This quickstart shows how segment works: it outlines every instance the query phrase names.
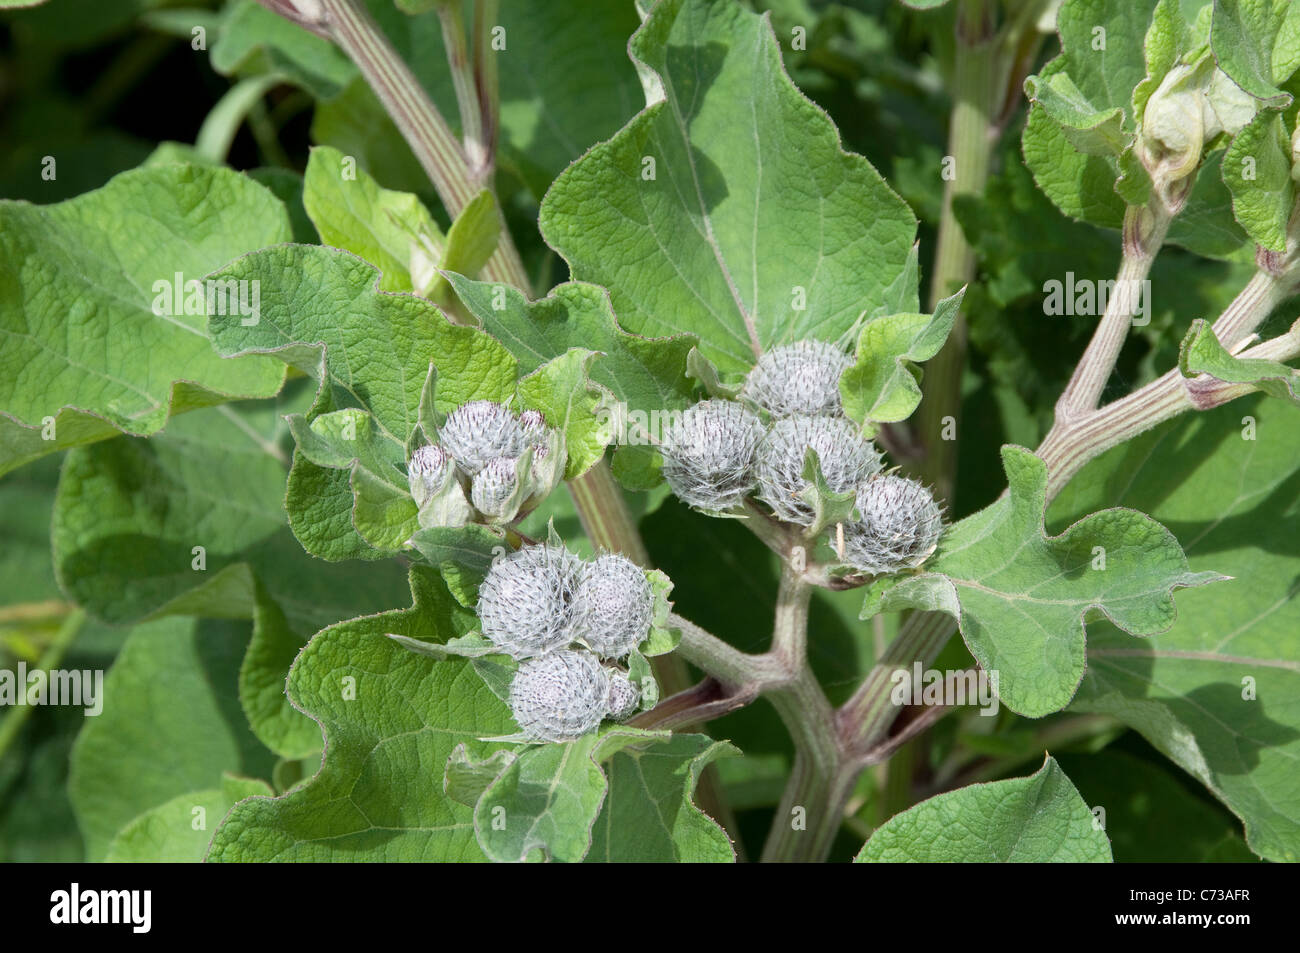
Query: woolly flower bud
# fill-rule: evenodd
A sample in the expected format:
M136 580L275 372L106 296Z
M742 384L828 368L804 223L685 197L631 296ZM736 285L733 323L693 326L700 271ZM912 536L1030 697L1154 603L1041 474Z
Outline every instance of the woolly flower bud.
M576 556L561 547L544 544L527 547L494 561L480 588L477 608L482 634L515 659L529 658L566 645L571 641L569 621L569 601L581 563Z
M850 364L849 358L832 345L821 340L806 340L773 349L762 355L746 379L742 395L775 416L780 417L796 414L837 414L841 413L840 377Z
M581 639L597 654L606 658L621 658L639 645L648 635L654 603L653 593L643 571L626 557L610 553L582 565L571 604L574 638Z
M416 449L408 465L408 479L411 493L418 507L420 506L442 487L451 458L442 448L436 445L425 445Z
M876 574L888 574L919 566L933 553L943 532L942 510L928 489L918 482L893 474L875 477L857 490L856 502L861 518L859 522L844 524L844 561L860 570Z
M449 414L439 433L440 441L464 472L475 475L491 460L500 457L518 457L528 444L518 419L506 408L490 401L480 400L465 404Z
M473 479L470 494L471 502L484 515L491 518L507 518L514 515L507 512L511 498L518 486L515 458L499 457L488 462Z
M519 417L520 430L527 444L535 444L543 440L546 434L547 428L545 417L539 410L524 410Z
M757 446L762 437L762 424L754 413L738 403L713 398L689 407L664 435L660 448L664 458L663 475L677 496L689 504L711 510L723 510L738 504L754 486L753 463Z
M616 720L622 720L635 713L640 703L640 688L621 672L610 668L608 672L608 689L606 707L610 717Z
M513 677L508 703L516 720L525 735L539 741L563 742L579 738L596 728L608 712L610 684L605 670L594 656L585 652L561 649L522 663Z
M823 477L831 490L838 493L848 493L881 469L881 458L871 443L861 435L855 425L843 417L795 415L777 420L758 450L757 472L761 498L770 505L778 517L788 522L810 525L815 517L813 508L798 496L811 485L803 477L806 452L811 448L817 452Z

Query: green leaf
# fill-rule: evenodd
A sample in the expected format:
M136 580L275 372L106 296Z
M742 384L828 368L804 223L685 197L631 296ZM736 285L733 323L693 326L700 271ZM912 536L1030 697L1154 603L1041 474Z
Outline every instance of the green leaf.
M1177 618L1172 591L1226 578L1215 572L1191 572L1176 538L1158 522L1132 509L1106 509L1081 519L1058 536L1045 536L1043 520L1048 470L1040 458L1022 448L1007 446L1001 451L1009 488L1008 496L950 528L927 572L892 585L886 580L869 590L864 613L908 607L945 611L955 617L970 652L996 681L997 694L1011 710L1036 718L1064 708L1076 692L1086 667L1084 617L1096 609L1132 635L1153 635L1167 630Z
M603 410L603 392L591 384L588 377L588 368L596 353L582 348L573 348L522 378L518 385L518 399L521 409L535 409L543 412L548 426L562 433L568 458L564 473L565 480L577 477L603 458L609 435L605 422L608 413Z
M1292 405L1256 397L1166 424L1097 459L1072 480L1052 506L1053 523L1062 523L1104 501L1144 508L1173 529L1184 542L1192 569L1214 568L1233 574L1231 583L1180 595L1181 619L1171 630L1139 644L1103 624L1092 627L1089 640L1089 670L1073 708L1110 714L1142 733L1150 743L1197 779L1244 821L1247 842L1256 853L1278 862L1300 859L1300 805L1293 780L1300 748L1300 603L1294 596L1300 561L1294 542L1300 474L1300 430Z
M265 781L223 776L223 787L191 792L179 796L146 812L132 821L117 834L104 858L105 862L148 862L152 863L201 862L206 852L212 835L220 821L235 803L250 796L271 796L275 793Z
M569 743L532 746L503 759L500 751L481 763L470 762L461 751L448 765L448 783L468 792L481 784L490 765L500 769L483 787L475 808L475 822L480 844L490 859L509 862L543 858L566 862L587 861L731 862L735 855L724 832L690 801L701 769L719 756L738 753L731 745L700 735L670 735L615 726Z
M798 338L815 337L832 340L848 331L862 314L882 314L887 289L908 263L916 219L864 158L843 152L835 126L793 86L782 66L779 46L766 20L735 5L692 0L658 3L631 41L629 53L663 94L608 142L596 146L558 177L542 203L541 226L548 243L566 257L575 278L607 286L622 326L636 333L655 335L676 332L698 333L702 353L725 371L746 371L763 349Z
M499 749L481 761L475 761L469 754L465 745L459 745L452 752L447 764L443 790L451 798L466 806L473 807L486 789L510 764L517 754L509 749Z
M59 204L38 207L22 202L0 202L0 327L7 338L0 364L0 473L47 453L103 439L120 432L146 435L158 432L172 415L239 397L264 397L279 392L284 371L260 356L225 362L210 350L205 314L187 311L187 302L203 307L202 299L173 301L177 273L183 282L200 279L239 254L289 238L289 221L283 206L263 187L231 170L167 164L121 174L100 189Z
M1237 220L1256 244L1274 251L1286 250L1287 225L1295 206L1295 184L1291 176L1291 150L1280 112L1262 111L1233 140L1223 158L1222 179L1232 195L1233 211Z
M701 772L711 761L741 753L735 747L700 734L676 734L660 744L630 746L619 751L605 764L608 792L592 830L592 840L586 862L734 862L736 853L723 829L694 805L691 799Z
M1041 106L1031 106L1028 122L1021 137L1024 160L1040 189L1067 216L1101 226L1118 229L1123 221L1125 202L1114 190L1118 171L1117 166L1105 157L1084 154L1075 149L1065 136L1060 126L1049 117Z
M311 633L339 619L400 604L408 591L401 568L391 564L344 567L323 564L304 553L284 524L285 469L277 445L277 408L268 403L214 408L174 420L165 432L147 441L126 437L73 451L65 464L53 519L53 537L60 583L74 600L115 623L186 613L254 620L254 635L239 675L240 697L255 734L282 756L301 757L320 748L319 727L290 708L284 696L284 680L290 664ZM195 546L203 546L202 563L196 563Z
M247 625L171 618L135 627L103 684L104 707L100 716L88 718L73 750L69 788L90 860L103 859L115 835L140 814L188 792L220 786L223 771L251 777L269 777L274 758L249 732L236 693L237 670L247 642Z
M261 281L262 305L259 323L249 326L229 317L214 316L211 335L218 350L228 357L264 352L314 376L321 383L314 413L354 407L370 411L381 431L403 446L417 422L419 402L430 362L438 369L437 406L444 412L475 398L508 402L515 390L515 362L504 348L481 331L453 325L427 301L414 295L382 294L377 289L379 273L374 266L340 250L314 246L282 245L249 254L218 272L214 277Z
M474 823L479 842L489 859L499 862L523 862L536 851L550 861L581 862L591 844L591 830L605 796L605 777L595 759L601 740L595 732L569 743L530 746L520 752L487 787L474 808Z
M1264 359L1235 357L1224 348L1215 335L1209 322L1198 318L1192 324L1180 348L1179 367L1184 377L1193 378L1199 374L1206 374L1220 381L1253 384L1269 395L1300 404L1300 371L1281 363ZM1290 332L1300 336L1300 326Z
M500 237L500 211L492 192L485 189L475 196L452 224L447 236L446 250L441 263L441 270L471 275L477 274L495 251ZM435 287L442 287L446 279L439 274Z
M211 47L211 63L214 71L227 76L273 74L293 82L321 98L333 96L356 74L356 69L343 52L335 45L250 0L239 0L225 15Z
M427 240L436 255L446 245L446 238L419 197L410 193L384 189L358 164L356 159L328 146L317 146L311 150L304 179L304 205L324 244L350 251L380 269L379 288L385 291L414 291L411 272L413 258L420 250L419 239Z
M462 605L471 606L476 603L478 587L487 573L493 559L509 550L504 533L500 530L476 524L469 524L462 527L430 527L419 530L409 541L429 565L440 570L448 585Z
M858 339L855 361L841 376L840 389L846 416L865 425L877 422L895 422L907 419L920 403L921 390L918 384L921 374L917 364L935 356L942 347L953 326L965 293L964 289L938 303L934 314L902 313L875 318L864 325Z
M418 509L410 494L405 471L406 449L395 440L378 432L374 416L362 410L351 408L317 415L309 421L303 414L288 417L291 431L302 454L315 465L349 471L354 526L367 544L382 552L399 552L418 527Z
M1108 110L1097 110L1087 100L1067 73L1057 72L1040 78L1032 77L1026 83L1026 94L1034 102L1040 105L1050 118L1058 124L1064 137L1079 151L1085 154L1097 156L1119 155L1127 147L1130 136L1124 130L1125 112L1118 105Z
M1210 43L1219 66L1238 86L1270 107L1280 109L1288 107L1293 97L1278 86L1290 78L1297 66L1297 48L1300 44L1300 14L1289 0L1215 0L1210 33Z
M614 459L615 471L631 489L647 489L659 482L649 438L652 429L640 421L652 422L652 415L682 410L694 403L694 387L686 372L689 356L698 339L689 334L652 339L622 331L612 310L608 292L593 285L571 281L556 287L543 299L530 302L518 291L503 285L474 281L452 272L446 276L462 303L487 332L503 344L518 360L521 373L528 374L574 347L588 348L600 354L588 367L589 379L607 390L615 405L605 409L610 439L618 444Z
M251 799L236 805L216 834L207 859L219 861L288 860L480 860L483 856L475 840L472 810L443 793L442 775L454 748L464 743L477 759L491 750L476 739L516 729L508 710L464 660L437 661L407 650L387 637L391 633L422 640L443 641L456 631L452 616L462 615L435 574L417 567L411 575L415 607L340 623L319 633L302 652L289 675L289 695L294 704L320 722L328 739L322 770L306 784L277 799Z
M1039 771L1030 777L972 785L932 798L896 816L877 829L857 857L856 862L1091 863L1112 861L1111 847L1105 833L1094 825L1093 815L1070 780L1050 756Z
M66 458L51 524L56 573L67 596L106 621L123 624L162 614L198 613L229 618L251 618L254 584L245 561L283 527L284 465L267 450L275 430L275 406L269 403L252 409L215 408L175 419L164 434L150 440L124 438L73 450Z
M1142 92L1148 73L1148 56L1154 69L1168 69L1161 65L1164 34L1158 25L1147 33L1157 10L1169 12L1170 2L1158 5L1156 0L1070 0L1061 6L1057 20L1062 52L1024 84L1033 106L1021 140L1025 159L1039 186L1065 214L1111 228L1121 225L1125 203L1115 192L1120 155L1129 152L1136 130L1134 99L1145 101ZM1173 14L1181 22L1181 11Z

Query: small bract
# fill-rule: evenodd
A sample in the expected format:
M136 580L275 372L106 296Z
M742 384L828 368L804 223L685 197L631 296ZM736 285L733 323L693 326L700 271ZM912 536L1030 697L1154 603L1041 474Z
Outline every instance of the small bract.
M754 413L739 403L712 398L687 409L663 436L660 449L664 459L663 475L676 495L688 504L710 510L724 510L739 504L755 485L754 470L755 453L763 432L761 423Z
M850 359L832 344L818 340L805 340L774 348L762 355L747 377L741 395L779 418L795 414L820 415L835 415L841 413L840 377L850 363Z
M408 465L408 479L410 491L417 507L420 507L442 487L452 462L450 456L438 445L424 445L415 450Z
M558 546L541 544L527 547L494 561L480 588L477 610L483 635L515 659L529 658L566 645L572 640L569 605L581 562L577 556Z
M759 495L783 521L809 526L815 518L814 508L799 497L811 484L803 476L806 455L809 448L816 451L823 476L830 489L838 493L850 493L881 469L881 456L870 441L861 435L856 426L844 417L794 415L777 420L759 448L757 464Z
M875 574L889 574L920 566L935 550L943 531L942 509L928 489L918 482L895 474L885 474L870 480L858 490L856 501L861 520L844 525L844 561L858 570Z
M636 712L640 703L641 689L623 673L616 669L607 669L608 679L607 709L610 717L615 720L626 719Z
M481 513L490 518L508 518L514 515L510 510L518 507L510 505L518 485L517 472L517 462L514 458L500 457L488 462L471 481L471 502Z
M513 678L509 696L509 705L516 720L524 734L535 740L553 742L571 741L595 729L609 712L610 679L596 657L587 652L561 649L522 663Z
M622 658L639 645L649 633L654 602L653 592L642 569L623 555L608 553L582 565L571 606L574 638L582 640L597 654L606 658Z
M547 428L545 417L540 411L530 409L522 412L519 417L519 424L525 440L529 444L535 444L543 440L546 436Z

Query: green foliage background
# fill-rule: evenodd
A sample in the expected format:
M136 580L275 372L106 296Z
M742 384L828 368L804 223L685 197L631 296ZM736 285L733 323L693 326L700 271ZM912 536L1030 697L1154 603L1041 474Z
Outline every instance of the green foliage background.
M496 750L477 739L512 728L506 709L464 659L433 663L374 637L408 626L440 641L473 627L459 579L410 574L390 556L415 528L369 472L311 457L289 432L291 419L360 406L385 433L376 437L376 460L410 440L425 396L411 356L437 352L441 406L518 390L539 406L567 408L570 456L585 466L603 449L592 437L597 393L587 387L587 369L553 363L574 346L611 354L589 378L612 395L673 408L691 400L689 385L664 386L694 344L725 373L745 370L744 322L724 310L730 282L745 288L741 310L756 314L762 344L849 332L857 314L918 310L889 299L914 237L920 238L922 288L939 215L952 7L916 12L890 0L754 4L769 15L788 75L812 104L775 79L743 117L727 101L746 75L717 63L715 97L695 100L684 66L646 37L632 52L677 81L665 106L648 112L627 41L639 24L633 3L502 4L514 60L503 72L498 195L542 302L476 307L476 282L450 279L462 303L500 343L481 333L421 334L415 301L376 293L373 269L344 251L281 248L242 257L231 276L260 276L274 293L256 333L232 323L158 329L147 317L153 274L208 274L256 248L320 239L385 266L383 290L410 290L412 277L381 230L361 234L313 173L339 153L357 156L375 208L419 216L443 238L451 223L396 129L345 57L246 0L183 10L155 0L61 0L0 16L0 305L46 316L32 337L56 348L70 320L72 356L86 369L55 396L26 392L19 373L46 357L5 342L0 410L38 419L41 401L101 410L99 417L65 411L54 448L0 416L0 667L36 662L57 639L73 602L89 614L59 664L108 669L108 704L101 718L36 708L0 757L0 860L202 859L222 818L249 795L292 793L284 801L246 800L212 844L213 859L521 859L543 843L553 857L628 859L609 830L652 802L660 822L636 859L729 859L725 837L689 801L695 777L712 763L735 815L738 852L756 857L789 767L789 740L773 710L762 703L709 724L708 735L684 735L625 752L616 731L602 745L607 778L589 751L518 759L477 807L449 798L422 768L457 753L472 768ZM1090 617L1088 672L1069 710L1035 721L1010 711L943 722L918 753L914 800L959 779L990 782L968 795L948 794L883 823L877 775L867 772L853 802L864 804L841 832L831 859L893 860L955 823L976 823L989 834L960 859L1013 859L1012 835L1035 810L1048 813L1038 860L1294 860L1300 852L1298 610L1294 592L1300 434L1295 407L1261 397L1178 421L1100 457L1046 513L1054 535L1093 511L1132 505L1171 529L1189 562L1169 573L1228 573L1226 587L1179 594L1179 621L1136 654L1133 637ZM1021 160L1022 100L1009 119L984 193L954 208L979 259L963 305L971 329L959 483L949 507L959 519L995 501L1008 483L1000 447L1037 445L1092 325L1042 314L1043 284L1067 273L1108 278L1119 259L1119 235L1104 224L1067 216ZM755 216L754 258L737 275L691 255L689 274L647 235L610 252L621 168L636 166L647 141L683 157L709 155L722 189L748 184L726 163L744 129L766 129L774 196L806 178L817 201L878 203L870 229L876 255L828 257L827 292L793 331L779 301L809 264L781 254L820 225L810 207L775 199ZM676 611L741 649L765 647L778 576L776 557L732 521L707 519L656 489L632 499L654 564L676 581ZM1254 270L1231 242L1210 248L1196 234L1167 249L1151 274L1156 307L1116 379L1130 390L1173 365L1190 318L1213 318ZM892 615L861 622L862 594L815 592L810 623L811 664L833 702L841 703L897 625ZM368 0L395 45L446 115L456 115L436 17L400 14L390 0ZM508 797L513 810L560 774L575 778L573 798L535 810L559 835L492 841L479 812ZM712 32L764 50L760 21L726 5L689 26L705 47ZM316 678L355 668L375 681L361 716L332 710ZM230 148L206 153L231 84L262 83L259 105L229 128ZM1080 670L1006 700L1031 716L1057 711L1079 684ZM590 548L561 490L529 524ZM614 472L631 488L655 483L651 462L631 447L614 454ZM359 394L339 355L387 366L388 385ZM1243 723L1231 696L1243 674L1259 675L1261 698L1255 717ZM385 834L357 833L347 798L367 793ZM208 550L203 585L178 570L198 535ZM691 212L669 200L646 218L683 232ZM1111 719L1083 738L1053 733L1081 714ZM1108 804L1107 840L1084 834L1090 804ZM676 118L697 105L708 133L687 141ZM93 331L108 313L122 353L94 346ZM975 661L959 638L936 663L942 669ZM1256 417L1260 440L1243 451L1237 435L1246 414ZM319 720L339 746L314 784L322 760ZM347 298L351 325L312 304ZM206 831L185 831L193 804L208 810ZM796 154L778 139L784 127L804 135ZM734 263L738 221L719 240ZM40 177L42 156L58 157L58 178ZM1263 330L1277 332L1294 317L1284 306ZM205 25L209 48L191 50L195 24ZM121 260L118 230L128 230L133 260ZM157 364L132 364L130 349L149 351ZM282 351L281 338L326 345Z

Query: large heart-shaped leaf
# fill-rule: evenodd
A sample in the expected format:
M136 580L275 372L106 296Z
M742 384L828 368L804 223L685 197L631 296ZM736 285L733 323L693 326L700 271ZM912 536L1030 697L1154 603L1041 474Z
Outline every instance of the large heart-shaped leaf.
M621 324L635 333L658 335L682 331L699 335L703 353L725 371L746 371L765 348L799 338L837 339L863 315L881 314L887 288L904 269L914 237L915 217L864 158L843 151L835 125L800 93L783 70L779 46L766 19L728 1L668 0L655 6L629 46L641 70L651 103L612 139L597 146L558 177L543 202L541 224L544 236L569 262L574 278L607 286Z

